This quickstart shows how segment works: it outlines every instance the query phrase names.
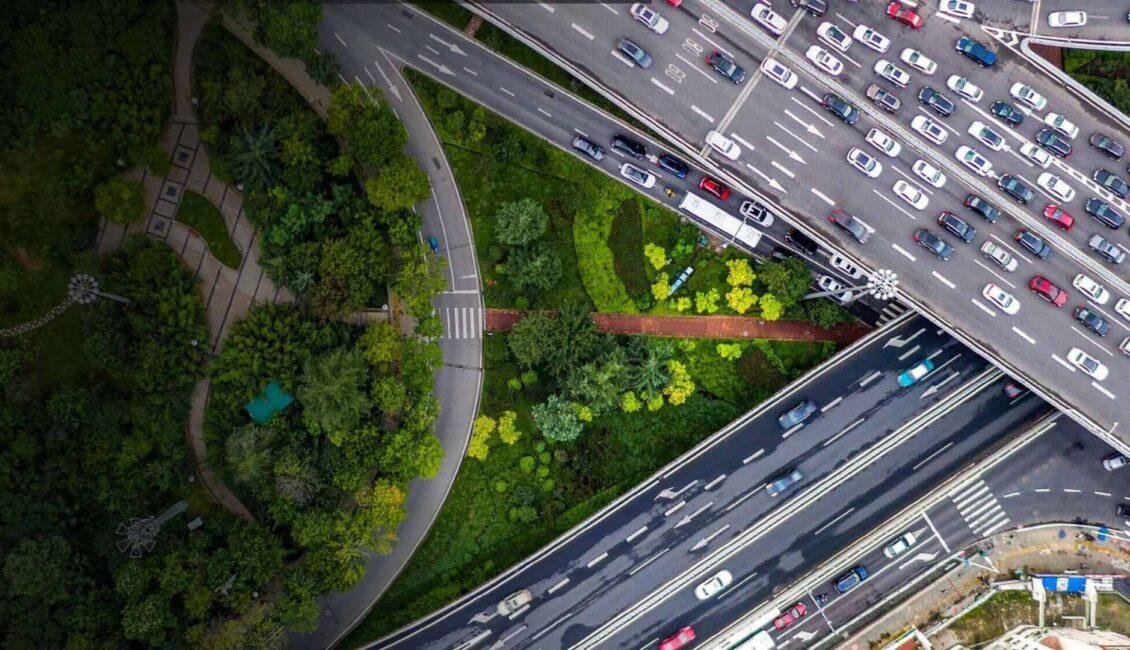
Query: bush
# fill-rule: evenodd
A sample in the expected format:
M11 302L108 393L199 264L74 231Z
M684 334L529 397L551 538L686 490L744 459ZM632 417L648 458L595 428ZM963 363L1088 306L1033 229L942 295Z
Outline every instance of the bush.
M639 205L638 200L633 197L621 202L613 220L608 245L612 253L616 274L623 283L630 296L648 295L649 283L645 268L645 262L640 244L643 237Z
M629 296L624 284L616 273L613 253L609 246L608 241L612 226L612 218L607 214L610 210L609 199L593 199L594 204L584 206L577 214L573 226L574 243L581 280L597 311L616 313L636 313L635 305Z
M139 181L131 181L119 175L112 178L96 187L94 194L94 205L100 215L109 221L119 224L125 225L141 217L145 210L144 185Z
M500 243L513 246L520 246L528 244L540 238L545 234L548 223L548 216L540 205L532 199L526 198L519 201L504 202L495 213L495 237Z
M523 456L519 461L519 469L524 473L529 473L533 472L536 466L536 461L534 457L530 456Z

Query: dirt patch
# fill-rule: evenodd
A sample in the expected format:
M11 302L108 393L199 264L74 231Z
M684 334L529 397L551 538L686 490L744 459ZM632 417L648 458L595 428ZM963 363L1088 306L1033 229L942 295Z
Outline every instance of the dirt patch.
M17 247L11 251L11 255L20 266L29 270L37 270L42 267L42 263L37 259L33 257L22 247Z

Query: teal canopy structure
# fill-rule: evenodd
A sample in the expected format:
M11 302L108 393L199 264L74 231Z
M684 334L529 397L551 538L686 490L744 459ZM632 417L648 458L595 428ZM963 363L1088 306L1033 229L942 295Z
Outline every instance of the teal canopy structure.
M294 400L293 396L285 392L277 382L270 382L265 387L262 392L246 404L245 408L253 420L260 424L264 424L270 420L273 415L289 406Z

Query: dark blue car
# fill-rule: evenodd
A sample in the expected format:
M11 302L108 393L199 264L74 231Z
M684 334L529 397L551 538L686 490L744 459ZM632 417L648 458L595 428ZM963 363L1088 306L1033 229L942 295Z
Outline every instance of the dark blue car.
M855 567L845 574L836 579L832 586L840 593L845 593L856 587L868 578L868 573L865 567L860 565Z
M955 42L955 49L974 61L984 67L990 67L996 63L997 55L985 45L967 36L963 36Z
M678 178L685 179L689 172L689 165L681 160L667 153L661 153L657 159L657 166L661 169L672 174Z

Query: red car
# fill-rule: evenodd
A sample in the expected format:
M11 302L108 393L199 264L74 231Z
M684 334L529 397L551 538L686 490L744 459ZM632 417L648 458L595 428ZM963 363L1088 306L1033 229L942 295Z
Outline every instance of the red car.
M684 647L695 639L695 632L691 626L686 626L673 635L662 641L657 648L660 650L678 650Z
M1066 292L1059 288L1046 278L1040 275L1034 275L1030 281L1029 286L1032 291L1059 308L1067 302L1068 296Z
M806 605L802 602L798 602L784 613L775 619L773 623L776 630L782 630L798 620L806 614Z
M709 177L704 176L699 185L699 188L708 192L723 201L727 200L731 194L731 189L718 181Z
M920 29L924 24L924 19L911 8L897 1L890 3L887 9L887 15L891 18L903 23L914 29Z
M1060 228L1065 231L1070 230L1075 223L1075 218L1058 206L1049 204L1045 208L1044 215L1047 219Z

